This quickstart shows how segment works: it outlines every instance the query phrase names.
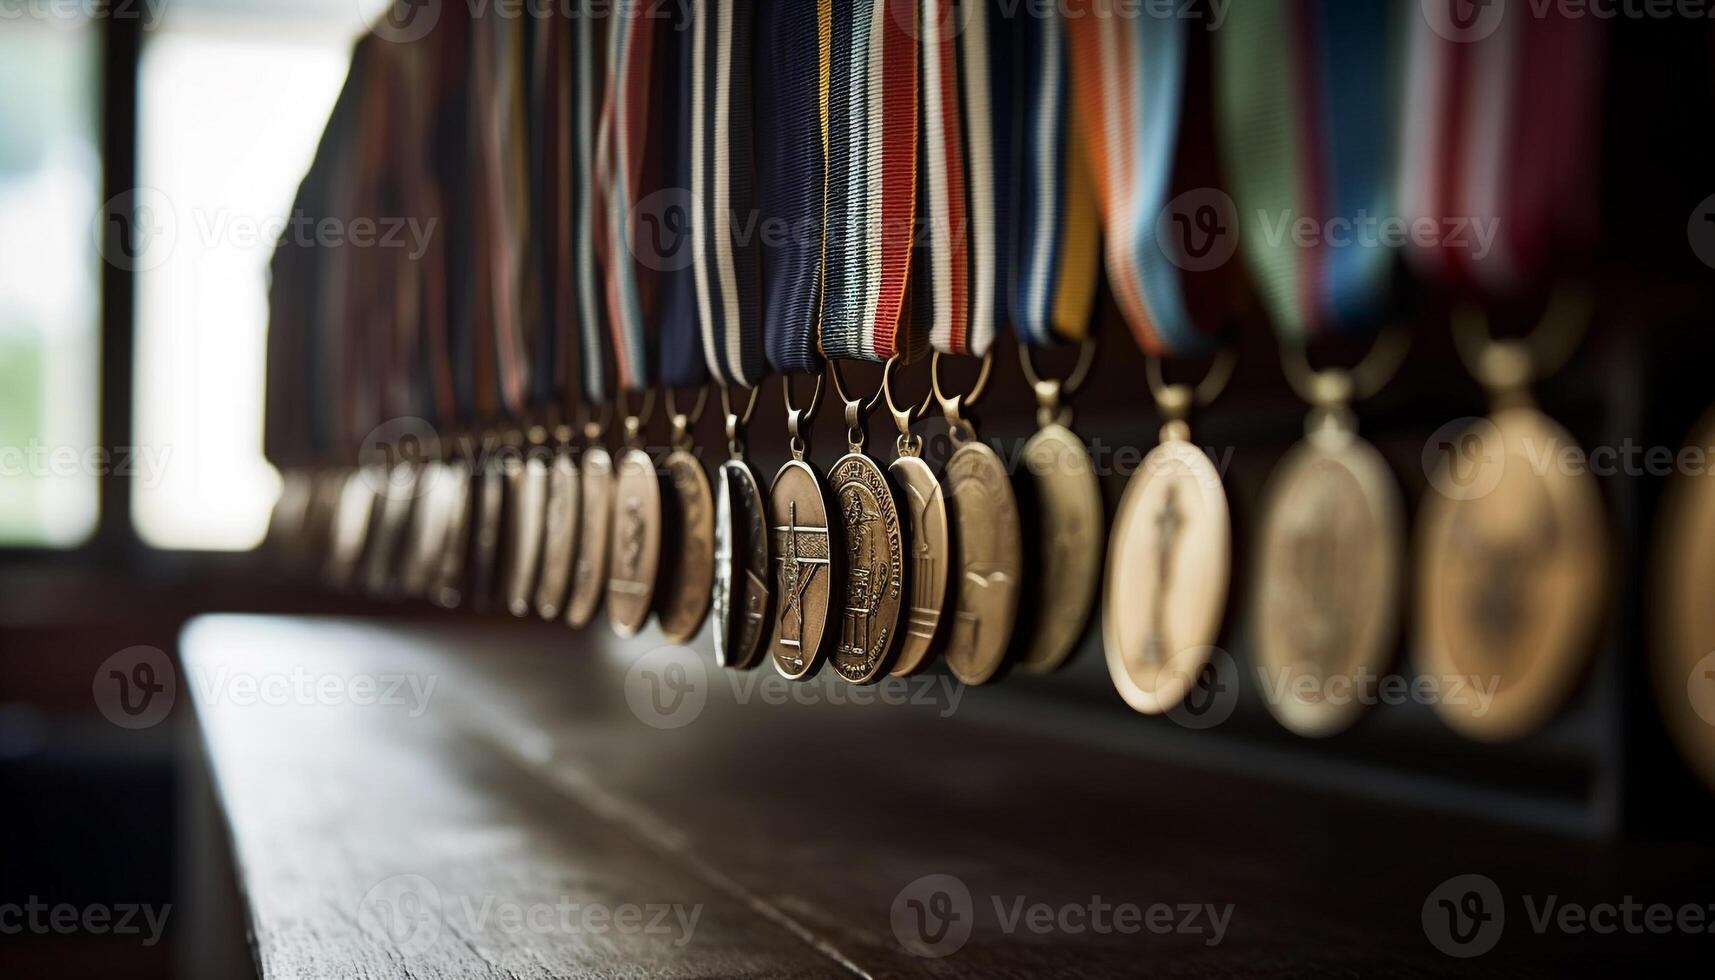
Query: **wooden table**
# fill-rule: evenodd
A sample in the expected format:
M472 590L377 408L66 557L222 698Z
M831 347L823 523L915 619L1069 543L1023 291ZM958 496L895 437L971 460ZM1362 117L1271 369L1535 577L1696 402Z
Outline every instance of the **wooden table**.
M184 636L185 685L194 697L230 832L262 977L886 977L1486 975L1560 976L1652 967L1715 949L1715 935L1568 934L1558 925L1538 934L1530 917L1545 903L1715 904L1715 848L1689 845L1602 847L1140 758L1011 720L1002 689L961 690L940 676L856 691L831 677L792 687L765 669L743 675L717 671L704 648L691 651L535 623L218 616L195 620ZM1468 899L1442 883L1464 873L1489 877L1503 893L1504 925L1493 951L1465 960L1444 955L1430 939Z

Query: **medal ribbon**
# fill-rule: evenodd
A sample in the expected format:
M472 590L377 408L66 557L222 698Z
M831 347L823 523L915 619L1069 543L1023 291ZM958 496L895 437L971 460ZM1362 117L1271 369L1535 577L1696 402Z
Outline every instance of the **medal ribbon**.
M1286 0L1280 3L1238 5L1216 40L1220 80L1219 111L1225 158L1240 219L1240 244L1279 334L1295 344L1334 332L1350 337L1375 331L1385 310L1394 251L1376 231L1395 218L1393 161L1396 119L1393 35L1399 6L1370 0ZM1283 231L1307 218L1324 230L1308 248ZM1351 230L1345 242L1334 242L1335 221Z
M993 46L990 74L1000 125L1008 125L1004 153L996 152L1001 212L1014 217L1001 223L1004 255L1001 287L1017 337L1036 347L1083 340L1090 329L1100 257L1099 228L1087 146L1079 129L1071 87L1069 23L1059 9L1040 17L994 18L1006 32L1007 43ZM1019 90L1011 99L1002 99L1017 72Z
M479 33L485 41L477 46L477 73L484 82L482 140L489 268L489 291L492 298L492 337L495 347L501 404L511 419L523 418L528 403L528 325L521 315L524 297L522 288L529 234L527 169L524 165L526 134L524 18L505 18L495 15L479 18Z
M905 308L905 296L912 256L916 204L918 44L912 30L920 0L856 0L834 6L828 121L827 211L829 218L827 284L822 306L821 353L830 357L885 361L895 353Z
M657 198L661 205L653 210L658 215L661 250L660 288L662 293L659 363L661 385L669 388L692 389L706 385L709 377L701 333L703 326L696 263L696 226L700 188L693 175L696 119L695 92L699 79L693 68L697 52L697 29L704 19L696 8L682 4L673 9L656 70L663 97L658 97L651 126L669 137L660 147L667 191ZM732 3L721 3L730 17Z
M535 342L531 367L531 401L538 410L557 400L565 388L565 363L559 352L561 323L564 317L562 296L568 281L558 273L559 255L564 236L561 182L571 169L563 153L564 122L562 73L565 69L566 24L555 15L538 19L529 19L530 46L529 147L527 156L531 195L531 237Z
M1551 10L1542 16L1504 16L1486 38L1455 41L1433 30L1427 18L1418 18L1410 39L1407 106L1400 194L1403 214L1414 222L1433 222L1439 230L1434 245L1414 241L1409 256L1425 279L1493 296L1515 295L1543 284L1563 262L1592 248L1596 232L1595 164L1599 158L1601 87L1606 38L1604 21ZM1458 0L1447 0L1451 17Z
M1185 18L1115 14L1115 0L1070 0L1074 81L1093 168L1105 241L1105 264L1112 291L1140 346L1149 354L1186 354L1208 351L1214 338L1198 331L1177 269L1157 242L1157 225L1171 194L1185 86L1189 23Z
M824 282L830 142L829 128L834 0L758 0L756 46L759 74L769 80L756 90L756 151L758 198L764 225L780 234L765 235L762 249L763 329L767 358L782 373L816 373L822 368L818 348Z
M589 402L605 402L609 396L606 342L608 336L604 284L607 251L600 185L595 181L597 144L606 79L606 56L611 20L597 17L593 5L598 0L580 0L572 22L571 143L572 171L568 180L570 215L569 260L573 263L574 304L569 332L578 336L582 395Z
M768 372L762 337L760 258L756 245L759 205L752 148L752 42L757 5L750 1L694 0L690 72L690 164L692 261L703 355L708 370L720 383L756 387Z

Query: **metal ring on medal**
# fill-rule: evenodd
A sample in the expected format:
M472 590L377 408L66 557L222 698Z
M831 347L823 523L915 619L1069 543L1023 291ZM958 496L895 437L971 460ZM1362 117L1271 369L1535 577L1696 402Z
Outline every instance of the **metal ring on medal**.
M766 507L757 478L747 463L736 458L721 465L716 503L715 540L715 579L711 597L715 622L714 640L717 662L726 667L745 670L755 665L769 630L770 589L769 530Z
M955 604L944 657L955 678L966 684L977 685L993 679L1003 668L1017 615L1023 570L1021 525L1017 502L1004 465L993 449L981 442L968 442L956 449L946 468L946 493L954 527L955 569Z
M841 572L838 549L833 547L833 535L837 533L820 478L807 462L792 459L777 474L770 494L769 515L776 598L770 648L777 670L788 679L801 680L811 676L819 666L837 592L836 588Z
M541 571L534 597L534 606L542 620L557 619L567 599L576 556L579 527L581 479L578 466L568 451L561 449L550 466Z
M1565 448L1577 445L1564 429L1534 408L1501 409L1463 435L1436 474L1421 515L1418 591L1418 671L1451 695L1435 699L1434 708L1447 723L1469 737L1487 740L1514 739L1539 728L1560 708L1581 676L1601 614L1607 552L1600 495L1589 472L1551 464ZM1451 697L1455 685L1468 696Z
M844 598L838 638L831 654L832 665L843 680L866 685L878 679L890 662L890 655L897 633L900 610L904 598L903 539L897 502L883 470L872 460L858 452L842 457L829 473L844 546Z
M1707 584L1715 578L1715 468L1683 469L1671 479L1657 524L1656 552L1649 591L1653 599L1654 641L1651 646L1657 697L1670 733L1679 748L1708 785L1715 786L1715 616L1711 616ZM1715 459L1715 414L1713 410L1700 421L1688 447L1697 447L1709 459Z
M918 456L902 456L890 463L889 472L901 491L904 531L909 541L907 585L910 598L906 622L891 670L893 676L908 676L922 669L932 659L941 630L949 585L951 554L949 519L943 487L929 465Z
M1197 682L1220 632L1227 600L1231 562L1230 514L1219 474L1205 452L1187 441L1172 438L1153 449L1127 484L1112 528L1104 600L1103 637L1110 674L1118 692L1133 709L1146 714L1161 714L1177 706Z
M608 553L616 487L612 457L602 447L589 447L581 455L580 524L570 595L567 600L566 623L575 628L582 628L592 622L606 592Z
M642 450L628 449L621 455L617 468L608 568L607 601L609 620L617 635L626 638L636 635L647 622L653 604L659 572L662 538L662 494L660 477L649 455Z
M1024 650L1020 665L1034 673L1046 673L1059 667L1072 654L1088 626L1101 581L1102 545L1105 529L1100 483L1085 443L1063 425L1051 424L1041 429L1024 447L1023 462L1036 488L1040 540L1037 544L1042 563L1040 606L1036 627Z
M1253 640L1270 710L1285 727L1303 736L1328 736L1349 726L1369 703L1363 693L1388 667L1396 636L1404 557L1403 504L1398 486L1380 452L1350 431L1317 432L1293 448L1274 471L1264 496L1252 608Z
M686 643L696 636L708 615L714 578L714 502L710 483L701 464L691 452L675 449L664 463L665 482L670 498L671 545L666 550L659 592L658 617L664 637L671 643Z

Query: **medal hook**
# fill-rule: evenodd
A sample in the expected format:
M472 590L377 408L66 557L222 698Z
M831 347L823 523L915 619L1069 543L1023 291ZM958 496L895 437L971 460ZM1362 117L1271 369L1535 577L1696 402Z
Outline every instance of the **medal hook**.
M695 427L704 415L708 400L708 387L699 387L690 413L682 413L677 410L675 389L668 388L665 392L666 410L670 420L672 445L677 449L687 449L691 448L690 430Z
M581 421L579 426L587 443L594 445L602 441L611 422L614 410L612 404L604 401L598 404L587 402L581 404L578 411Z
M910 428L913 422L925 414L934 397L933 390L926 392L920 404L902 409L896 403L891 388L893 369L901 360L896 352L884 364L881 388L881 394L898 430L896 447L900 456L920 456L923 443L922 437L911 434Z
M1554 290L1536 327L1522 339L1498 340L1492 336L1487 311L1473 303L1461 304L1454 312L1453 333L1457 350L1468 371L1496 398L1523 398L1527 387L1536 380L1556 373L1568 362L1588 330L1593 314L1593 296L1587 287L1559 287Z
M1036 369L1032 347L1021 342L1017 346L1024 375L1034 392L1038 403L1037 421L1040 428L1053 424L1070 425L1071 410L1062 404L1062 399L1074 395L1086 380L1093 363L1096 346L1095 338L1087 337L1080 341L1078 359L1071 373L1063 379L1044 378Z
M1280 350L1283 371L1292 388L1305 401L1315 407L1324 409L1343 408L1351 402L1365 400L1375 395L1398 373L1411 346L1410 334L1402 328L1392 325L1378 334L1363 358L1353 367L1317 368L1310 363L1307 347L1300 344L1282 344Z
M940 380L941 351L935 351L931 360L931 377L932 395L940 405L944 415L952 427L956 439L971 439L975 437L974 424L962 414L977 403L984 392L991 373L993 352L992 347L982 355L978 377L970 391L962 395L948 396Z
M809 404L801 410L794 403L792 384L792 376L782 375L783 396L787 414L787 425L790 438L790 447L795 459L802 459L807 450L806 436L807 428L819 407L823 391L824 372L817 372L814 377L815 383Z
M745 388L746 400L742 412L735 412L729 384L723 382L719 386L720 401L725 421L725 429L730 457L737 459L742 458L744 447L744 436L753 415L758 399L760 387Z
M630 413L628 407L628 393L622 391L616 397L616 412L624 418L623 424L624 438L627 444L634 447L639 447L643 430L652 417L655 405L656 391L652 388L643 391L639 412L635 414Z
M1188 420L1193 409L1206 406L1218 398L1230 381L1236 364L1236 356L1232 348L1224 347L1217 352L1204 377L1195 386L1182 383L1168 383L1165 379L1162 359L1150 354L1146 359L1146 376L1152 394L1159 410L1164 418L1162 440L1187 437L1188 433Z
M865 424L868 415L882 399L882 388L885 384L886 370L884 366L882 385L867 400L855 399L848 394L838 362L831 359L828 363L828 373L831 378L835 394L845 407L845 419L848 430L848 448L851 453L861 452L866 440Z

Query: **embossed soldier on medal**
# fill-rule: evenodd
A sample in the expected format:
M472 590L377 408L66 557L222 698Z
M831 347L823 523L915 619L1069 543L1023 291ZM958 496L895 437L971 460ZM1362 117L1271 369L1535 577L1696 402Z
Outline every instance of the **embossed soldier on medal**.
M623 424L627 446L617 462L608 566L607 601L609 623L618 636L627 639L641 631L652 610L659 572L662 541L662 480L651 457L643 447L643 428L653 408L654 390L644 393L644 406L641 415L627 415Z
M941 481L922 457L923 440L911 432L912 423L923 416L934 397L931 391L915 406L901 409L891 391L898 358L890 358L883 369L882 396L897 428L896 457L887 470L900 492L902 521L906 540L906 583L909 599L895 660L890 672L894 676L910 676L931 663L941 637L950 585L951 545L948 511Z
M769 526L766 505L759 480L745 457L743 435L755 406L759 390L751 387L746 394L746 405L742 412L735 412L729 387L722 385L721 394L730 457L719 469L714 532L715 570L711 601L715 621L714 642L717 663L725 667L748 670L757 663L770 628L770 594Z
M848 396L837 360L828 362L836 396L844 403L849 452L837 461L829 476L843 537L845 589L839 636L831 656L834 669L846 681L865 685L879 679L891 663L897 639L901 607L905 595L904 544L897 496L884 471L864 452L866 415L882 397L879 391L866 403Z
M688 415L678 412L671 388L666 395L673 447L664 464L664 549L656 606L662 634L671 643L687 643L701 631L710 607L714 577L714 501L709 479L693 449L690 432L702 414L707 402L707 387L699 389L694 407Z
M841 550L834 545L840 531L821 477L808 459L807 430L821 399L823 379L818 373L810 403L802 410L794 405L790 377L783 378L791 456L774 478L769 500L776 599L769 646L777 671L790 680L806 680L820 668L842 582Z
M1144 458L1122 496L1111 534L1104 606L1104 646L1110 673L1121 696L1134 709L1145 714L1162 714L1176 707L1197 684L1221 630L1227 600L1231 559L1230 517L1220 475L1207 454L1190 441L1189 415L1193 407L1214 400L1230 378L1233 361L1230 351L1222 351L1205 380L1198 387L1163 382L1160 361L1152 357L1148 363L1152 392L1165 419L1159 444Z

